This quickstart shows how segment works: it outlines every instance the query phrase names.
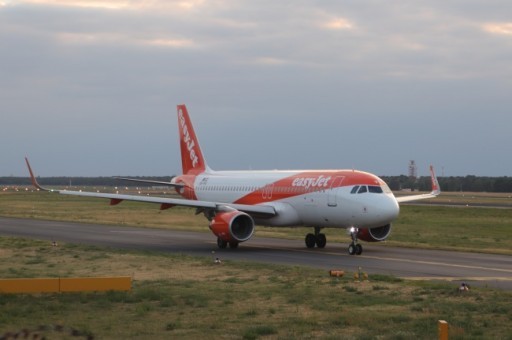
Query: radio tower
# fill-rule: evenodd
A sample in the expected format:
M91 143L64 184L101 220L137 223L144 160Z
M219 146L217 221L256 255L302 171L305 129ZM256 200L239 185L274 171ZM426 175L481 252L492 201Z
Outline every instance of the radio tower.
M408 174L410 178L412 178L416 179L417 177L417 169L416 164L414 160L410 160L409 165L409 169Z

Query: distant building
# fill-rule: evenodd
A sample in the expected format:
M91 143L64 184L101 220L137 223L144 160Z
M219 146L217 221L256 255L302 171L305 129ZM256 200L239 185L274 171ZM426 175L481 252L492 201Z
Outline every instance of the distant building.
M413 179L417 179L418 178L417 173L417 168L416 164L414 160L410 160L408 169L408 174L409 178Z

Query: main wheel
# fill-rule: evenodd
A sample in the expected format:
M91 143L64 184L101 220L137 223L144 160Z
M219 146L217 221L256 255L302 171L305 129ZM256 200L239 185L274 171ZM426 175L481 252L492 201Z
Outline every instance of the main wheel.
M229 242L229 246L231 249L235 249L238 248L239 243L237 242Z
M348 253L351 255L355 255L356 253L356 246L352 243L351 243L348 248Z
M316 236L316 244L318 248L324 248L326 246L326 242L327 242L325 234L321 233Z
M217 242L218 248L223 249L227 248L228 242L218 237L217 240Z
M355 247L355 254L357 255L361 255L363 250L363 248L361 244L356 244Z
M308 249L309 248L314 248L316 243L316 238L314 234L308 233L305 238L305 243Z

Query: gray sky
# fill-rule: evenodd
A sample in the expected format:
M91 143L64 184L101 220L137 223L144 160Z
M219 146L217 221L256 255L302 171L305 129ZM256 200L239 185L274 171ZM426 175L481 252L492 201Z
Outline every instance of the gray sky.
M23 156L28 155L38 176L172 175L181 172L175 105L186 103L208 162L213 169L310 169L355 168L383 175L406 174L409 160L414 158L424 176L432 162L440 175L512 176L512 1L407 1L290 1L183 0L179 1L79 0L0 0L0 176L27 176Z

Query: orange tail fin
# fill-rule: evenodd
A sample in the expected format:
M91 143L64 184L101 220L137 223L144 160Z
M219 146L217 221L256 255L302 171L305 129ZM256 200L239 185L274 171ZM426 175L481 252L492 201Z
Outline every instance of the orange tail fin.
M179 132L180 136L180 147L181 153L183 174L198 174L204 172L207 168L207 166L204 158L197 138L188 113L187 109L185 105L178 105L177 108Z

